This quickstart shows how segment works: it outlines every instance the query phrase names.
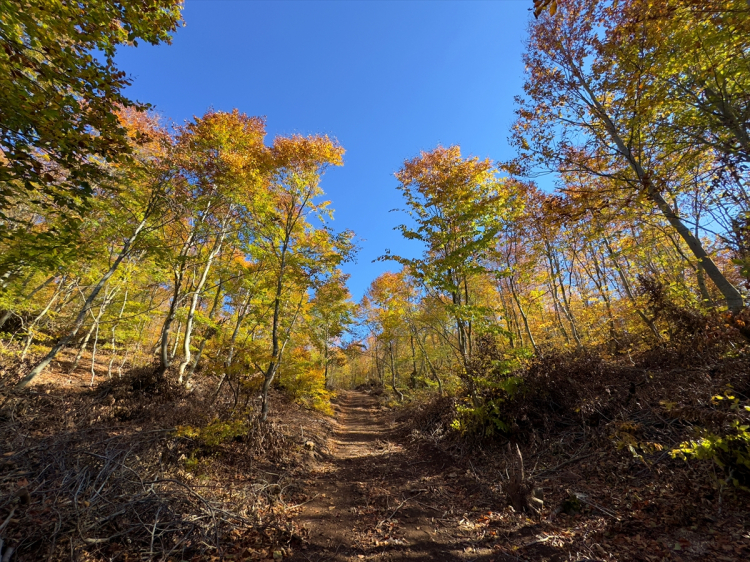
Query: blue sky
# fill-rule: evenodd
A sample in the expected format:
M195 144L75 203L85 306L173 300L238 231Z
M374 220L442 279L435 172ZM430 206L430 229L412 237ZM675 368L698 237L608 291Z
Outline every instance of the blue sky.
M404 214L390 211L404 206L393 174L405 160L438 145L460 144L463 153L500 160L513 156L506 139L513 119L513 97L522 92L523 70L521 59L531 0L444 1L354 0L322 1L187 0L184 12L186 26L178 31L171 46L124 48L117 55L118 64L135 80L127 94L141 101L152 103L158 112L178 123L204 113L210 107L226 111L236 108L248 114L266 116L269 135L325 133L337 138L347 151L344 167L328 171L322 184L335 210L333 228L354 230L362 247L356 262L345 267L354 299L359 299L371 281L383 271L398 267L393 263L371 262L386 250L408 256L419 255L421 247L403 240L393 227L405 220Z

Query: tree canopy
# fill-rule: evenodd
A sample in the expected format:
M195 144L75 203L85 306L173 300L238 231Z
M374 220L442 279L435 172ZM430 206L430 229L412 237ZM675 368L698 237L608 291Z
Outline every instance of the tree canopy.
M6 236L17 226L20 219L11 212L18 199L28 197L63 208L67 214L85 205L94 189L107 174L107 166L131 150L127 131L118 120L116 108L146 109L146 105L129 99L122 91L131 81L114 63L117 46L137 45L139 40L154 44L170 41L171 35L181 23L182 0L96 0L84 3L46 0L1 0L0 6L0 162L0 235Z

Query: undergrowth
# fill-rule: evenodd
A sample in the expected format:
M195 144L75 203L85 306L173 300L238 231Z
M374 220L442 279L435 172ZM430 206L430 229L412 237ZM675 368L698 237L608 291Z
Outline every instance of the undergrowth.
M750 491L750 383L746 374L750 368L747 342L742 333L743 318L678 306L671 301L665 288L649 278L642 278L640 292L648 301L647 313L665 327L663 341L652 341L636 352L613 354L606 349L543 349L530 361L509 360L493 335L479 338L469 374L474 386L462 396L437 399L420 406L410 422L416 433L461 449L460 443L491 443L518 442L537 451L561 433L578 427L594 446L622 451L646 467L667 455L702 468L703 476L722 488L730 484L740 491Z

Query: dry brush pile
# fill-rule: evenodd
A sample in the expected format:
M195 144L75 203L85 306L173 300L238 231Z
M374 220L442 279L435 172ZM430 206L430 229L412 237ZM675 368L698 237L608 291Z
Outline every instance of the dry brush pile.
M193 393L167 383L156 383L148 369L87 391L66 391L52 387L37 387L28 392L0 389L0 536L14 551L13 560L136 560L197 559L234 554L249 557L287 548L297 534L288 509L298 494L295 475L301 468L294 462L300 445L284 432L288 429L273 421L260 424L251 412L232 413L232 398L227 394L212 402L211 393L198 387ZM276 396L280 414L295 408Z

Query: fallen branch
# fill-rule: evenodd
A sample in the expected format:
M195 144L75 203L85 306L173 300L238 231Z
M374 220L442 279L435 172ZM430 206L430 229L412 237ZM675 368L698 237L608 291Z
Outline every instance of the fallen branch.
M442 511L442 510L421 502L418 502L418 501L414 503L416 503L421 506L426 508L431 509L439 513L443 512Z
M0 526L0 533L4 530L11 520L16 510L16 507L13 507L5 521Z
M577 456L567 460L552 468L544 470L534 476L534 478L538 478L544 475L553 473L565 466L577 462L593 455L597 452L591 452L586 454Z
M622 520L614 513L610 511L603 507L589 500L585 494L574 492L575 497L581 502L590 506L613 518L618 521Z
M396 513L410 500L415 498L424 491L420 490L414 495L402 501L391 514L385 519L379 522L376 526L377 529L383 524L391 520Z
M314 500L319 497L319 494L316 494L316 495L306 501L292 506L289 506L285 509L294 509L302 506L313 501Z

